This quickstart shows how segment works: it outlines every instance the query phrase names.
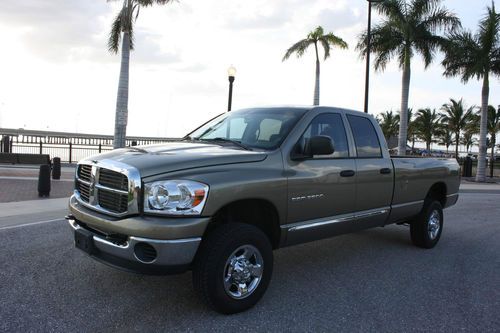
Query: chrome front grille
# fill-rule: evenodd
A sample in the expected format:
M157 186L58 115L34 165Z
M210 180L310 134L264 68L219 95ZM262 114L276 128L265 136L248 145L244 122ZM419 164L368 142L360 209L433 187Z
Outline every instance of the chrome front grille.
M90 182L91 178L92 165L79 165L78 168L78 177L82 180L89 182Z
M115 193L100 189L98 193L98 199L99 205L103 208L115 213L123 213L127 211L128 205L128 195L126 194Z
M80 181L77 181L77 190L79 193L82 200L88 203L89 203L90 195L90 186Z
M138 196L140 192L141 181L138 171L132 167L116 161L108 160L102 160L100 161L82 161L77 168L75 186L75 196L85 206L103 213L115 216L121 216L138 213Z
M126 191L128 190L128 180L126 175L107 169L100 169L99 178L99 184L108 187L115 189Z

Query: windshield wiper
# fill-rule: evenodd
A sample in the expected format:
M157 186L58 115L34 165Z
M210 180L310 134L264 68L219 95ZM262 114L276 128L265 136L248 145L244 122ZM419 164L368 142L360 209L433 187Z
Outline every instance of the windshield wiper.
M252 149L238 141L234 140L232 140L220 137L216 137L218 138L208 139L203 139L197 138L193 140L201 141L218 142L224 142L231 143L237 146L246 150L252 150Z

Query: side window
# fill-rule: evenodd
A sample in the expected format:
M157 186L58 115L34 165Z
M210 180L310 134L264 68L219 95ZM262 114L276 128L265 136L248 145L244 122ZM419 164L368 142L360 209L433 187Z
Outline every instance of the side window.
M364 117L355 116L347 115L348 120L353 133L355 144L356 146L357 156L363 158L378 158L382 157L382 153L380 143L377 134L373 125L369 119Z
M330 137L334 146L334 154L327 156L321 156L322 158L326 157L337 158L344 158L349 157L347 137L343 123L342 118L339 114L329 113L327 114L322 114L313 119L311 123L304 133L300 141L302 145L313 136L321 135Z

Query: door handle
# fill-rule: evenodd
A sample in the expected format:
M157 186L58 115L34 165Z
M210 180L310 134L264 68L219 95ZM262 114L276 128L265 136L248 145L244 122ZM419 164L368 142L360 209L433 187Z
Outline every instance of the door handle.
M343 170L345 171L341 171L340 174L341 177L353 177L355 175L355 171L351 170Z
M380 169L380 174L390 174L392 172L390 168L384 168Z

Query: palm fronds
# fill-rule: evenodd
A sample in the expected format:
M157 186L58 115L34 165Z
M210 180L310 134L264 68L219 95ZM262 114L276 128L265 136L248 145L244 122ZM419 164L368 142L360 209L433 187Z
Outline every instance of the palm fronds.
M124 0L123 6L113 21L108 39L108 50L112 53L116 54L119 50L120 44L122 37L122 33L127 33L130 41L130 49L134 50L134 24L139 15L141 7L148 7L156 4L158 5L162 5L170 3L177 0ZM106 0L109 2L118 0Z
M282 59L282 61L289 59L291 55L295 53L298 58L302 57L305 53L309 46L313 45L317 47L319 43L323 48L325 61L330 55L332 46L338 47L342 49L348 49L348 44L344 40L330 32L325 35L324 30L320 25L316 29L308 33L307 37L292 45L286 52Z

